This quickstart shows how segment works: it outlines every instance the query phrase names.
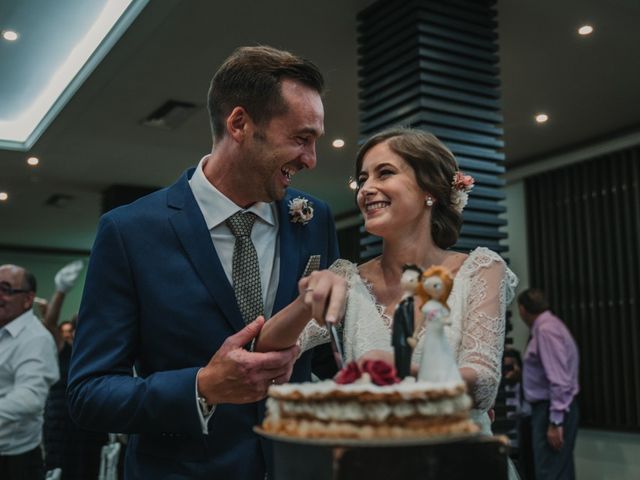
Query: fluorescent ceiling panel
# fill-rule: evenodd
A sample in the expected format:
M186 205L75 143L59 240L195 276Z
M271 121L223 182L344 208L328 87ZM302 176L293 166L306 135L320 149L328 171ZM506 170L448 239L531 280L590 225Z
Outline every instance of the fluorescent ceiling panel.
M79 2L75 0L22 0L18 2L7 2L0 6L0 29L15 30L20 36L16 42L0 41L0 148L28 151L60 111L143 9L149 0L97 0Z

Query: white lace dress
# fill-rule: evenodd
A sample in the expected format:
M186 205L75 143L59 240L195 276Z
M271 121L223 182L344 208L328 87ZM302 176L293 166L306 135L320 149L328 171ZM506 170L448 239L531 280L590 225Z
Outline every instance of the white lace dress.
M445 333L460 368L466 367L474 370L478 377L472 394L477 408L472 411L472 417L481 427L484 433L491 434L490 423L486 413L493 405L500 381L502 356L504 343L506 308L513 299L517 278L499 255L483 246L472 251L462 265L455 277L448 303L450 310L450 325L445 326ZM357 359L369 350L376 349L393 352L391 341L391 319L383 314L384 306L379 305L358 273L357 265L345 260L338 260L332 265L331 270L345 277L349 288L346 312L342 333L345 362ZM326 330L311 321L301 335L299 343L303 351L329 341ZM419 340L412 358L412 362L419 366L424 344L424 327L418 334Z

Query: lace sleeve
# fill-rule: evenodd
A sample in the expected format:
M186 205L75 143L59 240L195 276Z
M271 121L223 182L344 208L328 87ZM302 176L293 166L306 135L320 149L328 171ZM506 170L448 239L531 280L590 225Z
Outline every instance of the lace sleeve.
M322 344L330 342L328 331L324 326L320 326L315 320L311 320L305 327L298 339L297 343L300 348L301 353ZM329 270L345 278L348 283L355 273L357 276L357 270L355 264L343 259L337 259L329 268ZM342 326L338 328L341 330Z
M458 358L459 368L472 368L477 374L476 385L472 394L478 409L485 411L491 408L496 396L501 376L502 358L504 344L506 307L513 297L517 279L498 255L487 249L481 249L487 251L474 256L469 277L470 286L466 303L465 314L462 320L462 334L460 350Z

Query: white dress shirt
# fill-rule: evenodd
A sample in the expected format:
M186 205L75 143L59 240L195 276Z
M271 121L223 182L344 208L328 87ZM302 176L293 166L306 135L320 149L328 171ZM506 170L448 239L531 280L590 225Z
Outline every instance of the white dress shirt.
M211 184L204 174L203 168L206 163L208 156L202 158L189 181L190 188L202 213L210 233L212 242L229 282L233 287L232 276L232 260L235 243L235 237L227 225L226 220L239 211L246 211L254 213L257 217L251 232L251 239L255 247L259 261L260 277L264 306L264 313L266 320L271 316L274 304L278 286L280 262L279 251L278 218L275 203L257 202L246 210L234 203ZM213 415L215 408L205 418L197 400L197 376L196 379L196 406L201 423L203 433L208 435L208 421Z
M59 370L56 347L52 335L42 324L30 309L0 329L0 455L17 455L34 449L41 443L44 408L50 386L59 379Z
M208 181L204 174L203 168L209 156L205 156L200 162L189 181L190 186L209 230L214 247L221 262L229 283L233 286L232 279L232 261L235 237L227 225L226 220L239 211L253 212L258 217L255 222L251 233L251 239L254 245L258 256L265 317L267 319L271 316L278 285L279 273L279 254L278 219L275 203L258 202L245 210L226 197Z

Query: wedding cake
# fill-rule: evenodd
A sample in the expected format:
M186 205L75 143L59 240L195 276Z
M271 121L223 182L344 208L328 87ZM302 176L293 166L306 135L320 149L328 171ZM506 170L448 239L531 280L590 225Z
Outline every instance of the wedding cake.
M367 361L360 367L354 363L350 364L338 374L334 380L296 384L274 385L268 389L267 412L262 428L269 433L306 438L351 439L414 438L464 434L477 432L478 428L469 418L471 402L463 382L425 382L409 377L400 382L395 376L395 369L384 362L378 361Z

